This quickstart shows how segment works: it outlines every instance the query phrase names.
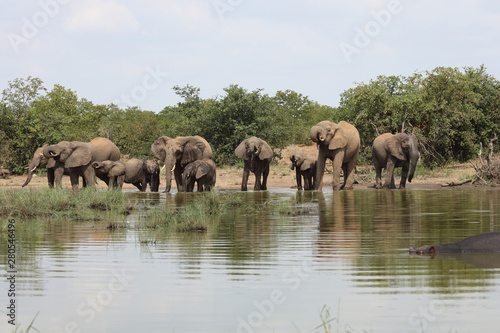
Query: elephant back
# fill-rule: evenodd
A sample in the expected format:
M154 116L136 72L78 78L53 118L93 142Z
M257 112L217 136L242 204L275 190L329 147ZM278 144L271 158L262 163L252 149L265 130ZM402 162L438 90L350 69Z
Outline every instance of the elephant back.
M116 161L120 160L120 151L118 147L111 141L107 138L97 137L88 143L93 146L92 153L94 161L103 161L107 160Z

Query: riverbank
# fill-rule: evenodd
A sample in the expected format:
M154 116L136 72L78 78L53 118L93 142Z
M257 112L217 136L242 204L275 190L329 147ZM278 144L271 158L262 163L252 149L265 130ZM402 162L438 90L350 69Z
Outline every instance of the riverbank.
M470 163L462 163L458 164L452 164L432 170L424 170L419 163L412 183L407 183L408 188L414 187L441 186L454 182L459 183L472 178L476 174L474 169ZM314 157L316 153L317 155L315 146L290 146L282 151L283 158L274 162L271 166L268 182L268 188L296 188L295 172L289 168L290 162L288 158L289 154L295 151L299 151L308 156ZM217 168L217 177L216 188L221 189L239 189L241 186L243 168L231 167ZM375 182L375 173L373 165L359 165L357 168L355 178L358 183L354 188L365 188L374 186ZM26 179L26 175L21 176L11 176L7 179L0 179L0 189L21 189ZM23 189L48 187L46 176L34 176L29 185ZM332 177L331 172L331 162L328 162L323 185L326 188L331 186ZM70 181L68 176L63 176L63 188L70 189L71 187ZM249 189L252 189L254 184L254 176L251 174L248 184ZM160 187L160 191L164 190L165 182L165 176L162 174ZM107 188L106 184L98 179L98 188L105 189ZM131 184L124 184L124 189L131 190L137 189ZM173 180L172 187L175 188L175 181ZM398 177L395 182L398 183Z

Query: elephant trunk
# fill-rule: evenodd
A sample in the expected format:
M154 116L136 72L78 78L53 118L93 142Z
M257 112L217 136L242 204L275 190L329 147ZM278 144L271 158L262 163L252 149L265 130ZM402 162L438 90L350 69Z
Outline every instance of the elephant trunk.
M187 188L188 182L188 175L185 173L184 172L182 179L182 185L184 192L188 192L188 186Z
M24 184L21 186L23 187L27 186L31 180L32 178L32 171L30 168L28 171L28 175L26 180Z
M420 154L418 148L418 142L415 136L411 134L409 143L410 151L409 158L410 156L410 169L408 177L408 182L411 182L415 172L417 163L420 156Z
M60 149L55 145L51 145L53 146L46 146L43 150L43 156L46 158L55 158L59 157L60 153Z
M33 173L39 165L38 166L38 161L33 161L29 164L28 169L28 173L27 178L25 182L22 186L23 187L27 186L30 182L32 178Z
M410 169L408 177L408 182L411 182L413 178L415 171L418 159L418 154L416 158L411 158L410 161Z
M171 159L171 160L166 159L164 162L165 171L166 175L166 187L165 192L170 192L171 189L172 173L175 168L175 164L176 160L175 159Z
M317 126L313 126L310 131L310 137L312 141L318 143L322 143L326 138L326 136L323 129L319 126L315 125Z

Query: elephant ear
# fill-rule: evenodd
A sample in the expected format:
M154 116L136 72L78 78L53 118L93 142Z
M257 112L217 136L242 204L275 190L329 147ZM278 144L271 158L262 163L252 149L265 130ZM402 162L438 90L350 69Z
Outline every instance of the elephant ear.
M210 171L210 168L208 164L206 163L201 163L198 168L196 174L196 179L199 179L205 175Z
M86 147L82 146L81 146L74 149L70 156L66 159L65 163L65 167L67 168L71 168L83 166L89 164L92 160L92 155L90 149Z
M397 135L395 135L390 138L387 139L386 144L386 148L392 156L396 157L399 160L403 160L401 161L407 160L407 156L405 154L403 150L403 143L405 139Z
M269 159L273 157L273 152L270 146L263 140L261 140L261 151L259 155L259 158L260 160Z
M235 150L235 152L236 156L242 159L247 160L248 158L246 154L246 140L245 140L241 142Z
M151 150L156 157L163 161L165 160L165 149L168 141L172 139L167 136L161 136L155 140L151 146Z
M125 164L118 161L119 162L113 163L113 165L108 173L108 176L113 177L125 175L126 171L126 167Z
M183 151L180 145L176 149L176 159L179 153L181 153L182 154L181 165L186 165L198 159L202 156L202 152L199 147L198 147L194 145L185 145Z
M309 159L305 159L302 163L300 169L302 171L306 171L312 168L312 167L314 163Z
M329 143L329 150L334 150L343 148L348 144L348 140L345 132L340 126L336 125L331 131L334 131L333 136Z

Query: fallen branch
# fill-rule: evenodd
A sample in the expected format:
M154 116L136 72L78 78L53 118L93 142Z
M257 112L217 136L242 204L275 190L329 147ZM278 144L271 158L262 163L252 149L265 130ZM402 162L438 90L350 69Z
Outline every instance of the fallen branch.
M487 162L489 168L493 159L493 144L498 138L496 132L495 135L491 140L490 138L488 153Z
M446 187L459 186L464 185L464 184L472 182L472 179L468 179L470 180L466 180L461 182L451 182L441 185L442 187Z

